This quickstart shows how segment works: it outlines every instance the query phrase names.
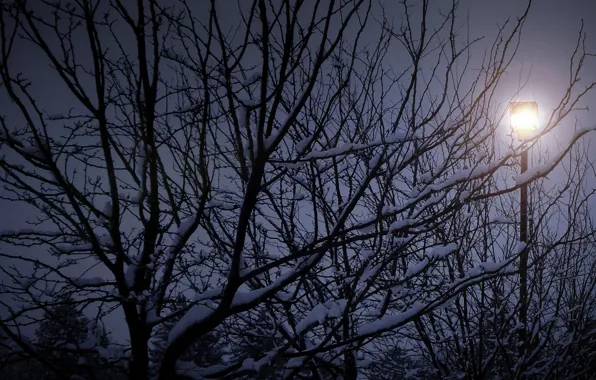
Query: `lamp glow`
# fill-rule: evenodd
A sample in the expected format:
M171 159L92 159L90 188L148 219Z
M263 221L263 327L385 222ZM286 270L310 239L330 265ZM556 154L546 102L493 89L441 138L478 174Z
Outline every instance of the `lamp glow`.
M512 131L516 133L519 140L522 140L526 137L534 133L538 128L538 107L536 102L513 102L510 104L511 126Z

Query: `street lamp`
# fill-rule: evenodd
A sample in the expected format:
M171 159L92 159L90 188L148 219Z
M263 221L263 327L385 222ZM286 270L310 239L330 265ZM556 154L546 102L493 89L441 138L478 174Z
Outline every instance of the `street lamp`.
M519 347L522 354L526 346L526 330L525 328L527 320L527 269L528 261L527 238L528 223L527 222L528 207L527 200L527 184L523 183L520 190L521 195L520 204L520 241L527 244L520 253L520 322L523 326L520 330L520 340L523 344ZM523 141L525 137L529 136L536 132L538 125L538 107L536 102L511 102L510 106L511 126L512 132L516 133L519 140ZM527 170L528 162L528 150L524 149L521 154L521 175Z
M538 127L538 107L536 102L510 102L511 127L512 131L516 133L519 140L522 140L536 131Z

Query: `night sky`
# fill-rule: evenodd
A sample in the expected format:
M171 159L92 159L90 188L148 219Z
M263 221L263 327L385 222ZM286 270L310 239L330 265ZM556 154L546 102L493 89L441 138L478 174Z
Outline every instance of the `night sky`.
M596 2L588 0L535 0L528 19L524 27L521 44L516 58L506 75L501 89L504 95L503 102L507 102L509 96L517 89L520 77L525 78L529 75L528 84L521 92L519 100L533 100L538 103L542 122L556 105L562 91L568 86L569 74L569 58L577 41L582 19L584 20L584 32L587 36L587 48L596 53ZM509 17L514 18L522 12L526 2L515 0L461 0L460 5L460 17L465 17L468 9L471 38L487 36L475 49L479 52L488 49L499 26ZM61 108L72 100L72 96L64 92L63 84L48 75L48 63L40 57L39 52L34 52L25 45L17 46L14 59L30 79L40 100L48 110L54 107ZM11 229L21 225L33 215L26 207L20 204L0 200L0 229ZM596 120L593 116L596 109L596 93L586 98L581 106L590 107L590 111L576 113L577 120L585 125L595 124ZM554 144L566 134L566 128L573 129L572 120L568 119L570 125L560 129L555 136L545 136L543 144ZM585 69L586 80L596 80L596 65L591 65ZM10 112L3 106L7 101L4 93L0 92L0 112L4 114ZM508 125L501 125L504 139L508 131Z
M519 51L502 84L503 95L510 96L518 87L520 77L529 78L527 85L520 94L519 100L533 100L538 103L542 122L555 106L561 92L567 87L569 78L569 61L578 37L582 20L584 21L584 32L587 36L587 48L596 52L596 2L588 0L534 0L524 29ZM464 19L468 9L471 38L485 36L484 40L477 45L476 51L480 53L489 47L498 28L508 18L515 19L525 8L526 2L515 0L494 1L490 0L461 0L459 17ZM55 106L59 108L73 99L71 95L65 92L64 85L47 75L48 65L38 52L25 45L19 45L14 55L14 59L31 80L41 102L50 110ZM2 217L0 219L0 228L10 228L23 222L29 215L23 206L8 202L1 202ZM575 114L578 120L586 125L590 125L596 122L592 111ZM591 76L585 80L596 78L596 64L585 68L585 73ZM585 106L596 109L596 94L585 99ZM0 105L6 102L5 93L0 93ZM508 126L504 125L502 133L506 134ZM545 141L558 136L545 136Z

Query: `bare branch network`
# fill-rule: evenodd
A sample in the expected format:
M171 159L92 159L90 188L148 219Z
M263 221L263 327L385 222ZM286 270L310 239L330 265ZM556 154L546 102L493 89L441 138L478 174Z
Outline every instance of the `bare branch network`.
M363 0L206 2L153 0L1 1L0 23L0 207L10 228L0 230L0 366L8 378L69 379L279 378L346 379L550 379L589 378L594 372L596 280L592 212L594 167L585 135L593 129L577 126L558 150L535 152L534 167L518 176L518 159L523 151L541 147L545 135L569 126L596 84L586 79L585 66L592 64L582 29L569 54L569 82L540 132L519 143L502 131L508 102L518 97L503 86L519 75L511 70L531 4L489 38L471 36L457 1L403 1L398 4ZM531 222L527 246L519 243L517 189L529 185ZM527 321L520 323L518 254L529 250Z

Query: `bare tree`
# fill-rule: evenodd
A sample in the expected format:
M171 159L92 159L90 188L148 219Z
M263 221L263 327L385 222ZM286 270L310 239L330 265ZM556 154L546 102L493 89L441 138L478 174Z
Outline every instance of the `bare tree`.
M587 54L581 37L571 61L570 84L543 131L500 154L497 128L507 106L498 102L500 86L515 55L530 6L514 21L503 24L491 45L464 35L465 20L457 17L458 5L402 2L398 14L370 1L272 1L195 3L156 1L47 1L2 3L0 74L3 95L13 102L0 119L2 199L35 211L28 224L0 233L2 265L2 302L6 309L0 327L19 355L31 357L61 376L78 374L45 356L42 343L28 338L27 327L38 326L65 296L116 336L108 349L90 337L70 350L99 353L107 364L135 379L189 377L291 377L355 379L360 374L377 375L381 356L405 358L394 379L412 370L442 378L466 373L472 379L513 368L514 376L523 376L538 355L587 349L584 343L553 348L556 338L543 312L529 322L539 326L520 352L512 332L517 320L516 262L520 252L514 220L494 219L495 211L513 214L511 198L519 187L550 174L589 129L578 129L573 138L543 164L511 183L512 167L518 157L575 112L593 85L579 80ZM567 234L532 238L534 309L568 296L551 291L560 283L544 281L552 251L578 249L592 234L570 221ZM589 196L565 189L537 203L538 227L560 214L559 200L568 196L570 209L579 214ZM20 72L18 47L22 44L50 66L42 72L52 89ZM574 286L582 294L591 293L591 281ZM561 310L575 310L572 296ZM578 168L587 158L576 156Z

